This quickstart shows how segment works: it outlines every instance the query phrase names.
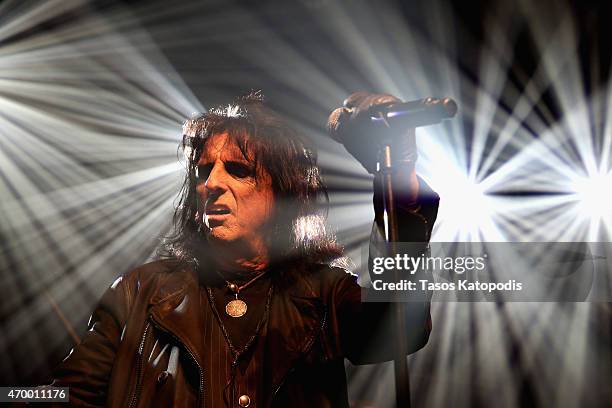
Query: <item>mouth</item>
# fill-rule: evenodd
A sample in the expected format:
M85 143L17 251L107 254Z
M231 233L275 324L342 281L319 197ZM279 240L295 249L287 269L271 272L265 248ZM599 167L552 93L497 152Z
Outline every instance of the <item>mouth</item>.
M223 221L231 212L227 206L223 205L207 205L205 208L205 217L204 223L210 228L220 225Z
M207 208L205 212L207 216L208 215L225 215L230 213L230 210L227 208L218 208L212 207L214 208Z

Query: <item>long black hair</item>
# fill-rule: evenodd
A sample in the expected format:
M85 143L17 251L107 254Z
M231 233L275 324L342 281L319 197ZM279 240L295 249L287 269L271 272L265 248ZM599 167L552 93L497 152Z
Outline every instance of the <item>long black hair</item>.
M207 241L202 231L203 225L197 214L198 206L196 171L197 164L212 135L226 133L239 148L245 159L253 163L256 169L265 169L271 176L275 205L274 227L269 242L273 262L296 261L307 264L330 262L341 257L342 248L327 230L324 216L320 214L321 200L327 208L328 200L327 189L321 178L316 162L316 153L308 141L296 132L281 116L265 105L261 92L254 92L232 104L218 107L184 122L181 146L186 158L186 173L173 218L174 232L166 238L161 251L162 257L170 257L197 264L206 259Z

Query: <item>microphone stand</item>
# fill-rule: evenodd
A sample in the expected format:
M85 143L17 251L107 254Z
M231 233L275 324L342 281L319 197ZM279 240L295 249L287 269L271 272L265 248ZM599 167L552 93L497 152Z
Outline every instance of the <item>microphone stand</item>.
M404 129L414 130L416 127L432 125L453 117L457 111L457 104L450 98L437 99L431 97L420 100L394 104L384 107L380 107L371 115L371 119L384 124L387 131L382 140L382 148L379 152L379 172L382 176L383 198L383 213L385 238L393 254L397 253L397 243L399 239L399 234L393 188L393 179L394 167L392 151L394 138L393 131L388 121L389 118L396 118L392 121L402 122ZM394 365L396 392L396 407L401 408L411 408L410 386L407 361L406 326L406 312L401 302L392 302L394 328L396 333L394 345ZM328 125L333 132L337 130L340 113L336 110L332 114ZM395 268L394 275L395 281L400 282L399 272ZM343 108L345 113L351 113L347 108Z
M402 302L397 301L392 303L394 330L395 328L394 357L394 369L396 393L396 407L401 408L411 408L409 374L407 361L407 357L405 309ZM387 137L383 144L382 152L382 163L379 171L382 175L383 197L383 207L387 222L384 222L385 237L391 249L392 255L396 255L397 249L396 243L399 241L399 234L393 188L393 174L394 170L392 158L392 137ZM380 118L389 130L390 127L384 114L380 114ZM394 280L397 282L401 281L397 269L394 270Z

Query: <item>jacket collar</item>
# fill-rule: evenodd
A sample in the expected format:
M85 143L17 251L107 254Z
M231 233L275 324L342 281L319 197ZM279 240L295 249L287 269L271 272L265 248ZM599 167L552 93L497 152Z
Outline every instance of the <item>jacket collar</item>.
M150 300L150 316L158 327L172 335L185 345L199 364L203 364L200 351L204 345L201 334L202 320L198 278L192 268L185 268L168 273L163 277L158 290Z

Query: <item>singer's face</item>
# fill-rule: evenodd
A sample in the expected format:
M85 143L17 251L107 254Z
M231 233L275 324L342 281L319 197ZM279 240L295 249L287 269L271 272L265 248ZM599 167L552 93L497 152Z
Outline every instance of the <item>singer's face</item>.
M207 142L197 166L197 191L200 202L198 213L205 225L207 236L210 242L219 244L240 241L252 248L261 248L266 242L265 237L269 233L270 223L274 207L274 197L269 173L264 169L256 169L254 163L245 158L238 146L226 133L214 134Z

